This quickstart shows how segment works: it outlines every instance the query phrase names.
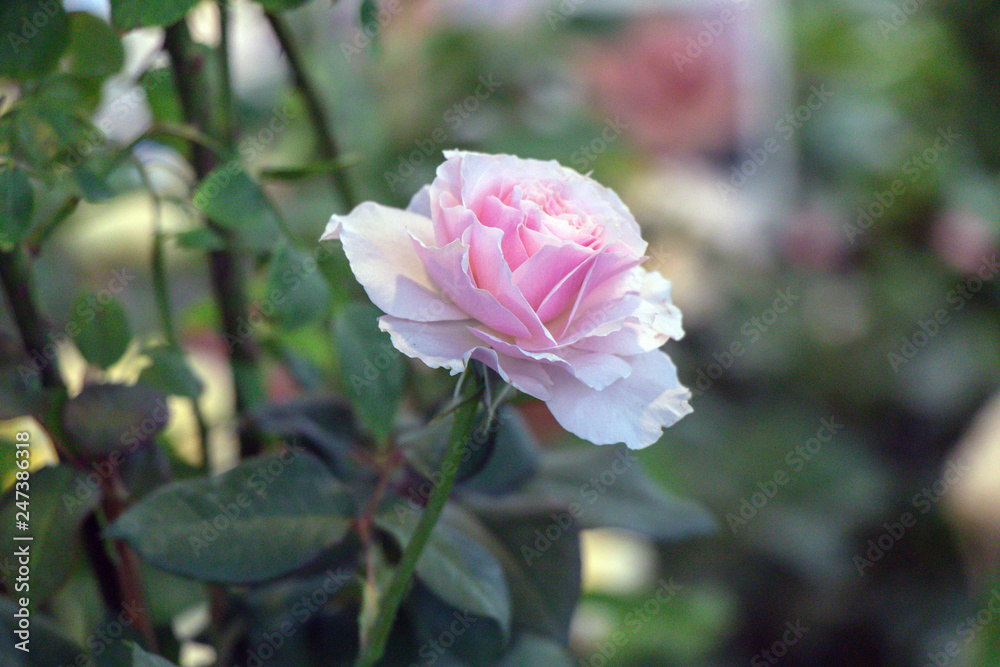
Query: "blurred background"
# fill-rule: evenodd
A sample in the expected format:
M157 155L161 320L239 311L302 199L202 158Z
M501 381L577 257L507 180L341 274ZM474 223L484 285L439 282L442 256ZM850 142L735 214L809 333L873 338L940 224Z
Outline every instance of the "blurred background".
M331 125L356 198L399 206L432 177L445 149L461 148L559 161L615 189L632 209L650 242L650 263L672 281L688 335L666 347L694 395L692 413L639 456L649 475L666 488L707 505L720 520L718 534L667 545L615 530L583 534L584 593L571 624L571 644L580 665L1000 665L1000 601L996 577L1000 548L1000 302L998 298L1000 5L990 1L862 0L677 0L386 0L375 5L314 0L284 15ZM198 399L216 470L226 469L236 446L231 380L215 317L195 214L186 203L193 177L174 140L143 138L151 124L176 122L178 111L163 82L163 29L142 29L126 34L124 66L100 88L93 124L115 145L131 143L163 205L158 218L136 180L108 183L113 195L83 203L47 235L34 264L38 293L56 330L65 328L82 294L118 289L134 343L103 377L132 382L148 362L136 342L160 336L149 240L161 229L175 326L204 390ZM331 213L345 208L323 173L288 178L314 151L307 106L292 90L290 66L258 5L233 1L229 35L240 155L260 179L293 234L307 244L318 238ZM253 323L258 335L294 364L265 363L265 392L273 402L291 399L302 382L288 368L335 365L329 334L308 312L361 296L341 256L321 263L328 281L298 290L277 315ZM173 397L165 437L179 462L197 466L199 418L186 399ZM195 42L219 44L218 7L203 1L187 18ZM522 406L544 446L570 441L538 403ZM74 346L62 344L59 361L72 393L89 373ZM67 0L66 7L108 19L110 7L100 0ZM269 273L251 273L249 291L257 303L267 294ZM663 580L681 585L667 604L648 605ZM67 601L59 613L85 627L84 612ZM27 422L1 422L7 440ZM20 94L10 86L0 111ZM6 306L0 324L13 331Z

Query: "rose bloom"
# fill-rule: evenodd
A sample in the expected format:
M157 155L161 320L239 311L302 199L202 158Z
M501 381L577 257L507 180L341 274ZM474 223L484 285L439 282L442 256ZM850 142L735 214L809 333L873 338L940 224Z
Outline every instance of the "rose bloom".
M683 335L680 312L670 302L671 284L658 273L641 268L647 246L632 215L615 193L559 163L465 152L447 152L433 182L417 192L405 211L365 202L345 216L334 215L320 240L340 239L352 269L373 302L387 314L379 319L380 328L390 334L393 345L406 355L459 374L472 358L488 365L519 390L544 401L558 422L567 430L598 445L623 442L635 449L658 440L663 429L690 412L690 391L679 383L675 366L660 346Z

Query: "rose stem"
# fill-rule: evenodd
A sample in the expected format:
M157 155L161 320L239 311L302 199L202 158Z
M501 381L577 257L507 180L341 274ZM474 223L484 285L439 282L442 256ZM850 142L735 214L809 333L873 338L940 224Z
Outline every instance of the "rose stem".
M318 95L307 75L301 58L294 47L290 30L282 18L275 13L267 12L267 19L287 58L295 86L302 95L312 124L315 130L321 156L332 164L328 165L331 184L340 197L347 211L352 210L357 202L351 185L344 171L343 166L339 164L339 152L336 140L327 119Z
M398 611L408 592L415 567L429 539L453 487L465 448L465 444L470 436L479 404L479 400L463 400L454 411L455 421L442 464L440 479L428 499L416 528L404 550L382 599L374 622L355 663L355 667L371 667L379 661L383 654Z

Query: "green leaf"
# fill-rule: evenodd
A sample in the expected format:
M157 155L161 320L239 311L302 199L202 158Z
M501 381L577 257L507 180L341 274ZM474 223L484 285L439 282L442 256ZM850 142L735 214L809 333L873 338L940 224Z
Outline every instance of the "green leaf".
M263 192L246 172L237 159L212 170L196 189L193 200L196 206L211 220L239 233L241 240L246 247L266 249L273 248L280 235Z
M21 241L23 235L30 223L34 205L34 194L29 180L24 170L16 167L9 167L0 170L0 247L15 245Z
M85 164L79 164L73 168L72 172L77 184L84 199L89 202L95 203L105 201L113 197L114 193L107 181L104 177Z
M167 26L181 20L192 7L197 4L198 0L111 0L111 11L112 23L122 30L129 30L142 27Z
M37 373L29 368L28 361L24 360L17 366L10 364L0 365L0 420L5 420L27 415L41 415L47 403L45 392L41 391L35 383L28 380L36 380Z
M261 307L265 315L276 318L284 327L291 329L297 328L313 322L327 314L329 306L330 290L318 267L315 258L292 247L286 245L277 250L270 263L267 291L262 300Z
M581 585L581 557L579 541L579 527L568 514L555 512L516 518L488 518L484 521L496 540L491 546L493 554L501 564L510 588L513 611L513 623L515 627L565 644L568 640L570 622L580 595Z
M88 480L86 473L63 465L53 465L32 472L25 488L20 495L16 484L9 489L0 504L0 537L4 544L18 546L29 542L15 541L16 536L31 536L30 548L31 556L30 603L33 609L46 602L65 583L79 560L79 527L83 520L100 502L97 480ZM2 577L7 591L14 591L17 569L2 568ZM25 530L18 530L17 521L25 521L29 528Z
M89 362L104 369L112 365L122 357L128 346L132 336L126 312L118 300L112 297L106 303L102 303L99 294L94 293L79 297L73 308L74 316L67 325L67 331L85 359Z
M490 428L486 433L480 428L475 431L468 446L471 453L467 463L459 470L459 478L462 488L488 494L504 494L518 487L536 474L539 466L539 454L536 442L520 413L510 407L500 407Z
M392 345L389 335L379 330L377 322L380 311L369 304L353 303L347 305L338 316L335 325L336 342L340 358L340 379L343 390L355 407L360 419L377 439L384 440L393 430L395 413L404 391L406 365L402 356Z
M355 508L351 495L318 459L298 449L279 454L245 461L232 470L216 477L181 481L161 487L125 512L107 531L107 537L126 540L146 561L169 572L205 581L225 583L247 583L267 581L296 572L342 543L348 535Z
M87 386L76 396L68 401L64 409L63 420L65 433L79 452L91 458L98 458L126 449L133 451L140 445L151 440L167 423L169 415L165 397L155 389L141 385L98 384Z
M420 663L429 664L431 655L438 659L433 663L457 667L493 667L505 649L505 635L496 620L457 609L445 603L418 581L406 603L405 610L413 627ZM402 664L417 664L418 655Z
M645 474L636 455L623 446L588 446L570 448L543 456L539 474L514 493L498 497L466 499L480 512L518 516L542 512L567 511L585 528L615 527L632 530L660 540L671 540L712 533L718 528L714 516L699 504L670 494L656 487Z
M69 42L69 23L61 0L5 0L0 7L0 75L20 80L42 76L54 68Z
M498 667L523 667L529 665L543 665L547 667L573 667L574 663L571 657L563 646L547 638L528 633L524 633L518 636L511 649L498 664Z
M67 67L70 74L77 76L103 78L119 72L124 64L125 54L121 39L116 32L100 19L89 13L83 12L73 12L69 14L70 32Z
M144 352L150 359L152 363L140 373L137 383L155 388L167 395L184 396L190 398L196 398L202 393L203 384L191 368L182 352L169 346L164 345L148 349Z
M472 517L455 505L447 504L416 566L416 575L434 594L451 607L497 621L505 636L510 630L511 610L507 585L501 566L480 540L488 538L482 526ZM412 503L397 502L376 516L375 524L393 536L403 548L408 544L422 513L421 509Z
M90 659L86 650L77 646L63 635L59 628L45 618L32 613L30 630L26 637L17 635L19 608L14 601L4 596L0 596L0 663L6 667L51 667L57 665L67 665L90 664ZM28 653L19 650L14 646L25 639L29 638Z
M207 228L200 228L177 233L176 239L179 246L183 248L204 250L219 249L225 247L225 240L217 233Z
M136 644L132 643L132 658L131 667L175 667L175 665L162 657L146 652Z
M307 0L260 0L261 4L269 11L275 12L289 10L300 6L309 1Z

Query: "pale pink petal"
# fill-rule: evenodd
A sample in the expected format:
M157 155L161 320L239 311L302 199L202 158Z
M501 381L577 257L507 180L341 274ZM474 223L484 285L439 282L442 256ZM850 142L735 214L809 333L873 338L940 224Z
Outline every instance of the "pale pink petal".
M544 401L551 399L551 392L552 380L546 366L535 361L528 361L500 354L492 349L484 347L478 347L471 353L471 358L481 362L497 371L504 380L520 391Z
M531 333L522 321L500 303L494 295L485 289L477 288L473 283L469 265L469 247L458 238L442 248L428 247L414 237L413 244L428 273L448 298L471 317L503 333L514 336L530 337Z
M579 245L569 243L561 245L548 245L542 248L513 271L513 283L524 296L528 303L538 314L539 319L544 322L553 317L567 306L571 297L579 288L585 276L585 271L579 270L586 260L594 256L594 252ZM546 305L544 312L540 307L544 301Z
M574 348L561 347L542 352L527 351L490 333L473 327L470 332L498 352L509 357L553 365L570 373L580 381L595 389L601 389L630 374L632 370L630 365L615 355Z
M419 359L431 368L447 368L453 374L460 372L465 366L473 349L481 345L480 341L469 333L469 326L473 320L433 322L417 322L386 315L379 318L379 329L389 333L394 347L407 356Z
M496 370L504 380L519 390L542 400L550 398L551 379L543 365L537 362L508 357L483 346L480 340L470 334L469 326L474 323L470 320L463 322L415 322L390 316L382 316L379 320L380 329L389 333L394 347L411 358L416 358L432 368L447 368L453 375L462 371L471 359L476 359Z
M553 379L552 398L547 401L547 406L559 423L568 431L595 444L611 444L621 442L634 449L645 447L660 439L663 428L668 427L692 411L688 401L692 393L679 382L675 366L663 352L654 351L626 359L633 368L631 375L599 391L588 387L564 371L554 370L550 373Z
M408 229L423 234L431 234L431 220L419 215L367 202L358 206L347 216L333 216L322 239L340 238L352 270L374 304L387 313L417 321L464 320L469 316L450 303L428 274L412 243Z
M524 220L524 215L521 211L503 204L496 196L490 195L485 199L479 219L486 225L500 229L503 233L501 244L504 257L511 270L515 270L527 259L528 255L520 238L518 228Z

